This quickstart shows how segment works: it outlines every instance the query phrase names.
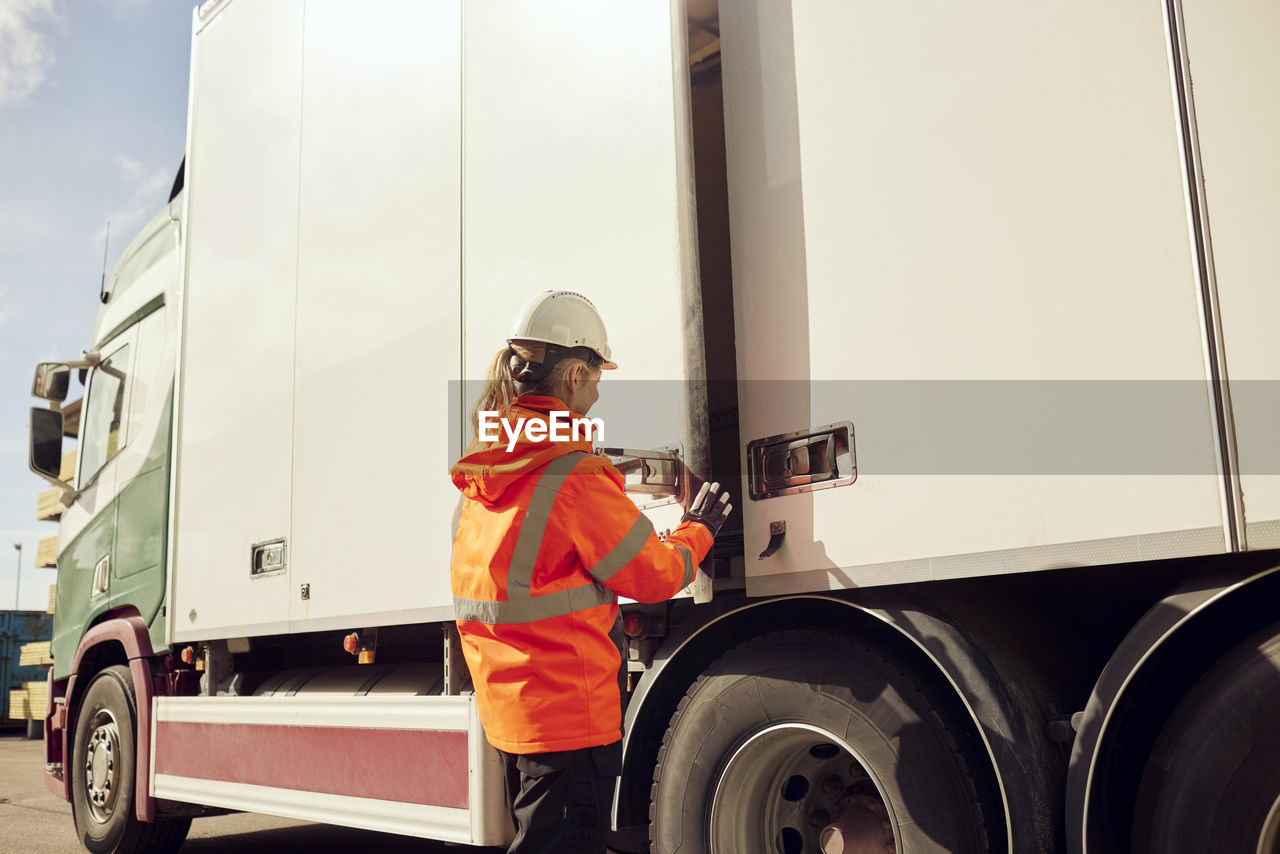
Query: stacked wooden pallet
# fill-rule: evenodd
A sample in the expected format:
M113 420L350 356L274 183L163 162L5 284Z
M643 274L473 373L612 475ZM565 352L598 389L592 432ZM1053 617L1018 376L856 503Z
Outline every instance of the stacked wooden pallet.
M38 494L36 520L56 521L60 519L64 506L61 501L63 491L55 486ZM57 548L57 536L40 540L37 549L35 566L39 568L56 568ZM74 477L77 455L75 449L62 454L60 473L60 480L70 483Z
M26 719L30 719L32 716L30 712L30 698L25 689L18 689L9 691L9 712L10 718L18 720Z
M64 505L60 502L61 490L55 487L39 492L37 506L37 520L50 520L55 521L59 519L64 509Z
M58 521L65 507L61 502L62 490L56 487L39 492L37 504L37 520ZM63 454L59 474L60 479L70 484L74 480L77 453L74 449Z
M74 480L77 454L76 450L73 449L62 454L59 477L64 482L70 483Z
M47 708L48 692L47 683L43 681L24 682L21 688L11 690L9 694L9 716L13 719L39 719L43 717ZM49 641L38 641L21 645L19 652L19 667L37 666L46 667L53 665Z
M21 688L9 691L9 717L13 719L41 720L45 715L48 703L47 683L43 681L25 682ZM18 665L22 667L48 667L53 664L49 641L39 641L21 645ZM61 502L63 490L56 487L39 493L37 503L37 519L58 522L65 507ZM58 537L56 535L39 540L34 563L39 568L56 568ZM77 401L64 408L64 434L73 436L77 434L81 402ZM62 454L59 478L70 484L74 479L77 455L75 449ZM56 597L56 584L49 589L48 613L54 613Z
M21 689L11 690L9 694L9 715L11 719L39 719L44 717L47 708L48 696L47 682L25 682Z
M68 404L63 405L61 410L63 414L63 430L64 436L75 438L78 437L83 401L83 397Z
M54 663L50 653L51 641L41 641L24 644L20 648L19 666L23 667L32 666L50 666Z
M35 565L38 568L52 568L56 567L58 541L58 537L56 535L39 541L36 554Z

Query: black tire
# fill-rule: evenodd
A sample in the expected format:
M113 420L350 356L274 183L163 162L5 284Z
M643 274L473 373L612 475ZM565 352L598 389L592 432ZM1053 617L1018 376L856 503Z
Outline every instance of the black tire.
M139 821L135 816L136 702L129 668L117 665L104 669L92 679L81 703L74 732L70 770L71 803L77 833L86 849L94 854L166 854L179 850L190 827L190 817L149 823Z
M878 650L836 635L808 631L791 631L762 636L732 649L710 666L686 693L670 723L659 752L652 791L650 833L653 854L689 854L821 851L821 835L840 823L844 833L877 850L970 854L989 850L988 829L978 791L990 791L976 746L967 742L968 726L946 720L954 703L929 686L915 684L898 664Z
M1188 691L1162 729L1149 758L1139 789L1133 834L1134 852L1169 852L1210 851L1220 854L1269 852L1280 854L1280 626L1278 622L1250 637L1214 664Z

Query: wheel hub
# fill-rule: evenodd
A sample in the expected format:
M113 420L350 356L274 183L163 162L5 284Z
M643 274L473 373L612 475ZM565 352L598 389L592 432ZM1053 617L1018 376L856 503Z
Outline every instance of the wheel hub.
M781 723L766 727L745 739L732 753L713 785L708 841L711 852L773 851L777 854L892 854L895 850L895 822L880 785L854 750L836 735L809 724Z
M819 835L822 854L884 854L896 851L892 826L883 803L877 798L861 793L856 793L846 797L842 802L842 808L835 821L823 828Z
M117 796L121 789L119 764L120 756L120 731L114 718L107 710L100 710L89 723L92 728L86 750L85 773L85 793L90 813L97 822L106 822L114 812Z

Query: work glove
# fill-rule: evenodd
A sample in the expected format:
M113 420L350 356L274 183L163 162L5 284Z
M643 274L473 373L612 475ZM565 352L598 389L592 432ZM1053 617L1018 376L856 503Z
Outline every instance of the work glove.
M681 522L695 521L708 528L714 538L733 507L729 502L729 492L720 492L720 484L716 483L703 483L696 496L687 508Z

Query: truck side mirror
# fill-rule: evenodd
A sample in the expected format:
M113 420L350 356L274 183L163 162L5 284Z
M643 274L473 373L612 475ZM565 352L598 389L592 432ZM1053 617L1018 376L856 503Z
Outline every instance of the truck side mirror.
M39 363L36 368L32 391L33 396L60 403L66 400L69 389L71 374L71 367L65 363Z
M65 505L75 494L75 490L59 477L61 469L63 436L63 415L60 411L37 407L31 408L29 464L31 470L62 490L62 500Z

